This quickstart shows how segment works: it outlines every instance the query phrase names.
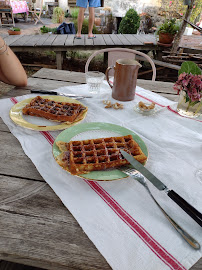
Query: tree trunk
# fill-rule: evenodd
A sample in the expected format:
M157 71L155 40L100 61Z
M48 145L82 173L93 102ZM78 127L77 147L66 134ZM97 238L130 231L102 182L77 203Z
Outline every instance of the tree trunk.
M191 0L191 4L188 6L184 17L180 28L174 40L173 45L171 51L171 55L172 55L176 54L180 43L181 39L186 27L187 23L187 22L184 21L184 19L189 20L195 1L196 0Z

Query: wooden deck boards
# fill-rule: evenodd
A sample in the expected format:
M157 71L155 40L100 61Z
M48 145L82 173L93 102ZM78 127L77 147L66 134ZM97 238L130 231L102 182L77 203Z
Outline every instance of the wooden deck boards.
M9 36L5 37L6 42L11 48L15 48L16 51L18 47L25 46L30 48L34 47L47 46L54 50L55 47L62 46L64 51L70 46L72 47L83 46L86 50L88 46L93 47L102 46L100 47L113 46L140 46L141 44L143 51L148 46L143 43L150 41L155 42L155 37L151 35L135 35L129 34L125 35L119 34L100 34L96 35L96 38L92 39L88 39L88 35L82 35L82 39L75 39L75 35L63 35L47 34L42 35L31 35ZM155 50L156 44L154 44L153 47Z
M4 37L6 42L14 52L20 52L27 51L25 52L44 51L54 51L56 54L56 61L58 69L62 69L63 56L65 52L69 51L82 50L97 50L107 48L121 47L130 48L135 50L139 50L147 52L150 51L156 51L156 54L161 53L163 47L159 47L157 43L156 36L151 34L144 35L130 34L97 34L95 39L88 39L88 35L82 35L82 39L76 39L74 35L66 35L46 34L41 35L30 35L8 36ZM167 62L162 62L158 61L158 65L173 68L171 64L164 64ZM176 66L174 69L178 69Z
M62 57L63 53L69 50L97 50L109 47L123 47L130 48L143 51L156 50L161 50L161 48L156 45L155 41L155 37L152 35L137 35L129 34L125 35L119 34L97 34L95 39L89 39L87 35L82 35L82 39L76 39L74 35L66 35L46 34L41 35L30 35L10 36L4 37L7 43L14 52L20 52L25 51L29 52L40 51L47 51L47 50L56 52L56 60L58 69L62 69ZM155 44L144 44L144 42L149 42L147 41L151 41Z

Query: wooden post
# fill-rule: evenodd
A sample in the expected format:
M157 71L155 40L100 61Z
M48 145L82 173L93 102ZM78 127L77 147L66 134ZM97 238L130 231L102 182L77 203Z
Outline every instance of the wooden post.
M104 64L107 64L108 66L108 52L104 52Z
M63 59L62 52L60 51L56 51L56 59L57 69L62 70Z
M187 22L183 20L182 24L174 40L173 45L171 51L171 55L172 55L176 54L180 43L181 39L186 27L187 23ZM188 6L185 14L184 19L189 20L195 1L196 0L191 0L191 2L189 6Z

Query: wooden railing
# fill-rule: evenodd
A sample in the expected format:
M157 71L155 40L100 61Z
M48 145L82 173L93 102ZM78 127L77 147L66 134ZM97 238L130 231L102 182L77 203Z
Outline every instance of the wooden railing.
M69 7L76 7L76 0L68 0L68 3Z

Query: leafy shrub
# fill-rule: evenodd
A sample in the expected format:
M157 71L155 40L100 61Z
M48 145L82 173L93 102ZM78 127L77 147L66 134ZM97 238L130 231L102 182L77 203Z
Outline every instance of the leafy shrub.
M64 15L66 19L67 18L70 17L70 14L67 10Z
M58 33L57 32L57 28L51 28L44 26L40 28L42 34L43 33L47 33L52 32L54 34Z
M75 19L79 18L78 17L79 12L79 8L74 8L72 9L71 9L70 13L72 18Z
M88 34L88 23L89 25L88 19L84 19L82 27L82 32L81 30L82 34ZM77 32L78 28L78 23L75 19L74 22L74 24L76 32ZM93 33L96 34L97 34L97 30L94 24L93 29Z
M138 29L140 25L140 17L137 12L133 9L132 8L128 10L126 14L121 21L119 26L118 33L125 34L136 34Z
M55 23L62 23L64 19L64 13L63 9L59 7L55 7L53 10L53 14L52 21Z
M172 19L168 20L168 19L162 24L161 24L157 30L157 36L160 33L170 33L168 34L175 35L179 30L180 26L176 21L176 19Z
M20 31L22 29L15 27L10 28L11 31Z

